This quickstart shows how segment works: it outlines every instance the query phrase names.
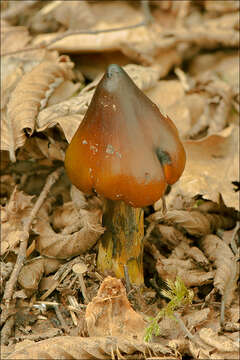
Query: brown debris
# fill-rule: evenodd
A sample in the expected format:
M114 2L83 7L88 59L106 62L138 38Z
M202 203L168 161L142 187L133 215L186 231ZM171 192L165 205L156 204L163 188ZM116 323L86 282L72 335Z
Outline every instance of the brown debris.
M145 322L142 317L133 310L127 298L125 289L120 279L113 278L109 276L102 282L97 295L87 307L85 317L89 335L92 336L114 336L142 340L144 333Z

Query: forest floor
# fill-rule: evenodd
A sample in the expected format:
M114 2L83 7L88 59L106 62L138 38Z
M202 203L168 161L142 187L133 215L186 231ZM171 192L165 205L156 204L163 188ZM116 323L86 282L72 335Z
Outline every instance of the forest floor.
M1 178L1 275L0 279L1 311L1 359L8 359L217 359L239 359L239 246L240 242L239 183L239 1L192 0L180 1L6 1L1 1ZM186 167L179 181L170 188L165 196L166 210L162 199L144 209L144 286L140 288L123 279L117 280L112 272L102 274L97 267L98 241L105 230L102 224L103 207L102 198L96 195L88 196L76 189L70 182L65 172L64 161L66 149L83 118L99 81L108 65L113 63L122 66L140 89L165 113L171 118L177 127L187 155Z

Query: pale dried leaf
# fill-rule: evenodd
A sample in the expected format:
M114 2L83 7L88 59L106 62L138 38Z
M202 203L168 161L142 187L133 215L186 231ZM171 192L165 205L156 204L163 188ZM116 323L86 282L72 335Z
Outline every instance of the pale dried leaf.
M49 223L43 220L39 219L34 227L35 232L39 234L36 247L40 254L52 257L56 257L60 259L64 259L81 254L93 247L100 236L104 231L104 229L101 224L101 211L97 210L93 211L82 210L81 211L80 219L82 224L82 228L78 231L72 234L55 233Z
M74 1L62 1L52 10L52 15L59 23L63 24L66 28L74 30L81 29L81 28L86 29L95 24L96 20L94 16L88 3L85 1L78 2Z
M200 244L204 251L206 253L210 260L214 262L216 269L216 274L214 280L214 286L218 289L220 293L223 297L226 305L230 305L233 299L234 294L237 284L238 273L239 271L237 264L237 260L227 244L215 235L209 235L201 240Z
M194 196L198 193L204 195L205 198L212 199L217 193L221 193L227 205L238 208L239 204L239 196L233 191L231 182L239 178L239 152L235 150L239 148L238 126L230 126L217 135L213 135L203 139L195 141L185 141L184 144L187 155L187 160L185 169L180 179L173 187L171 192L166 199L168 207L169 208L171 204L174 206L174 202L177 194L180 194L185 197L190 197ZM223 168L224 170L224 177L223 174Z
M73 83L72 81L68 80L66 80L55 89L55 90L49 98L47 104L49 106L51 106L66 100L72 97L78 91L81 86L82 85L78 82L79 83Z
M46 359L50 358L66 360L70 358L75 360L96 359L113 359L113 355L120 359L125 355L139 356L154 355L158 356L169 355L172 359L176 358L171 350L163 345L159 344L149 344L133 340L130 341L127 339L111 337L92 337L88 338L64 336L65 337L57 337L50 339L44 340L35 344L31 344L23 348L25 349L18 350L9 355L6 359L17 359L21 358L21 360L36 359Z
M215 13L219 13L221 14L239 10L240 5L238 1L232 0L221 0L223 1L215 0L205 0L204 2L204 6L206 10L207 11Z
M66 58L59 58L59 62L53 62L45 61L33 68L33 70L23 76L12 93L8 104L6 118L2 125L2 136L1 149L9 151L11 160L15 161L15 150L24 144L26 137L24 133L24 129L30 136L34 130L36 117L40 109L45 107L48 99L55 89L61 83L66 79L70 79L73 75L71 69L73 65L70 61L66 61Z
M180 243L186 242L188 240L187 239L179 230L172 226L163 225L161 224L157 224L155 227L154 231L158 236L159 240L160 238L161 243L165 244L170 250L172 250ZM155 212L154 216L156 214Z
M200 326L201 325L208 320L210 313L210 309L208 308L204 308L206 309L194 310L192 311L186 315L183 316L183 319L187 327L190 331L194 327Z
M183 87L180 81L176 80L160 80L155 86L150 89L146 91L146 95L158 106L160 110L163 114L167 114L174 122L177 127L180 134L183 138L187 134L190 128L191 124L191 120L189 111L186 104L185 97L185 92Z
M65 155L65 153L61 146L60 142L58 142L54 141L51 137L48 137L48 140L39 138L35 137L37 138L30 139L28 139L33 141L31 151L28 151L33 155L31 156L35 157L34 151L35 149L35 153L38 147L39 149L45 158L52 160L57 160L64 161ZM26 145L25 148L27 147Z
M201 339L202 340L207 344L218 350L219 352L228 353L234 353L235 351L236 355L239 351L239 344L236 342L232 341L228 338L225 336L220 336L210 328L203 328L199 331L199 335ZM225 356L229 356L226 353Z
M183 42L192 44L197 45L203 48L212 48L219 47L219 45L226 47L238 47L239 39L239 33L236 29L238 25L239 17L237 13L230 14L224 15L223 16L211 19L207 19L202 21L198 24L191 24L192 26L176 28L171 30L165 30L162 35L160 39L162 47L172 46L179 42Z
M234 227L236 222L233 218L228 217L217 214L203 213L197 210L185 211L187 210L169 210L167 214L165 215L163 219L168 222L174 223L179 225L183 228L190 234L194 236L199 237L210 234L220 228L223 229L230 229Z
M157 259L156 269L160 277L165 281L169 279L175 281L177 277L181 278L181 279L187 287L194 286L202 286L200 285L211 283L214 277L215 272L213 271L206 272L196 268L195 264L190 260L182 260L175 258L161 259Z
M23 266L19 274L18 279L19 284L25 289L29 295L33 295L31 294L38 289L39 282L41 281L43 274L47 275L48 274L55 271L60 267L61 263L60 261L56 259L39 258L33 260L28 264Z
M1 255L3 255L8 251L13 251L16 247L20 241L24 240L29 235L23 229L24 225L23 223L29 215L31 210L33 206L32 201L32 196L26 195L15 188L11 195L9 201L5 207L1 211Z
M52 217L52 223L55 230L62 230L68 226L72 227L74 225L76 226L76 230L80 230L78 229L82 226L79 214L74 205L73 202L67 202L62 205L62 206L55 209L53 214Z
M143 340L144 334L145 322L141 316L133 310L127 298L125 288L120 279L113 278L109 276L104 280L99 289L97 294L88 305L86 309L85 318L87 325L89 336L111 336L122 337L130 339Z
M1 21L1 54L5 54L5 53L18 50L24 48L31 38L26 27L22 26L12 26L5 23Z

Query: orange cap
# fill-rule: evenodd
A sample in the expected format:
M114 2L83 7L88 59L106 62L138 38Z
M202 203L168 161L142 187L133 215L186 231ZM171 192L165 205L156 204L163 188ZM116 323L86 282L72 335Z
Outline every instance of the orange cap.
M65 164L68 175L73 184L82 191L86 193L96 192L109 199L116 200L121 200L134 207L143 207L152 204L163 195L167 184L173 184L180 178L185 166L186 156L176 128L172 121L161 113L156 105L141 92L127 74L119 65L111 64L99 83L83 120L73 138L66 152Z

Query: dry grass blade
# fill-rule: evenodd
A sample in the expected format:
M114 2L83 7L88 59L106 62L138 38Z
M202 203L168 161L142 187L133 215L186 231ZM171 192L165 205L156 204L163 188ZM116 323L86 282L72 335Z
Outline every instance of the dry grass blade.
M221 239L214 235L208 235L201 240L200 244L204 251L208 255L209 259L213 261L215 265L217 270L214 279L214 285L219 291L223 298L226 305L230 305L232 301L237 284L238 270L237 262L235 257L227 244L222 241Z
M33 70L23 76L12 93L7 108L7 119L3 122L1 150L6 150L10 152L10 157L12 161L15 161L15 150L20 147L25 143L26 137L24 133L24 130L30 135L34 132L36 117L41 108L44 108L48 99L55 89L66 79L71 79L73 76L71 69L73 65L70 61L66 61L66 57L62 57L56 62L45 61L34 67Z
M74 359L78 360L93 359L106 359L121 358L119 355L132 355L139 359L145 359L147 354L151 355L153 354L157 356L171 355L172 359L176 358L170 349L160 344L149 344L132 340L130 341L126 339L113 337L95 337L87 338L66 336L64 337L57 337L26 346L22 349L16 351L9 355L6 359L22 359L20 360L37 359Z

